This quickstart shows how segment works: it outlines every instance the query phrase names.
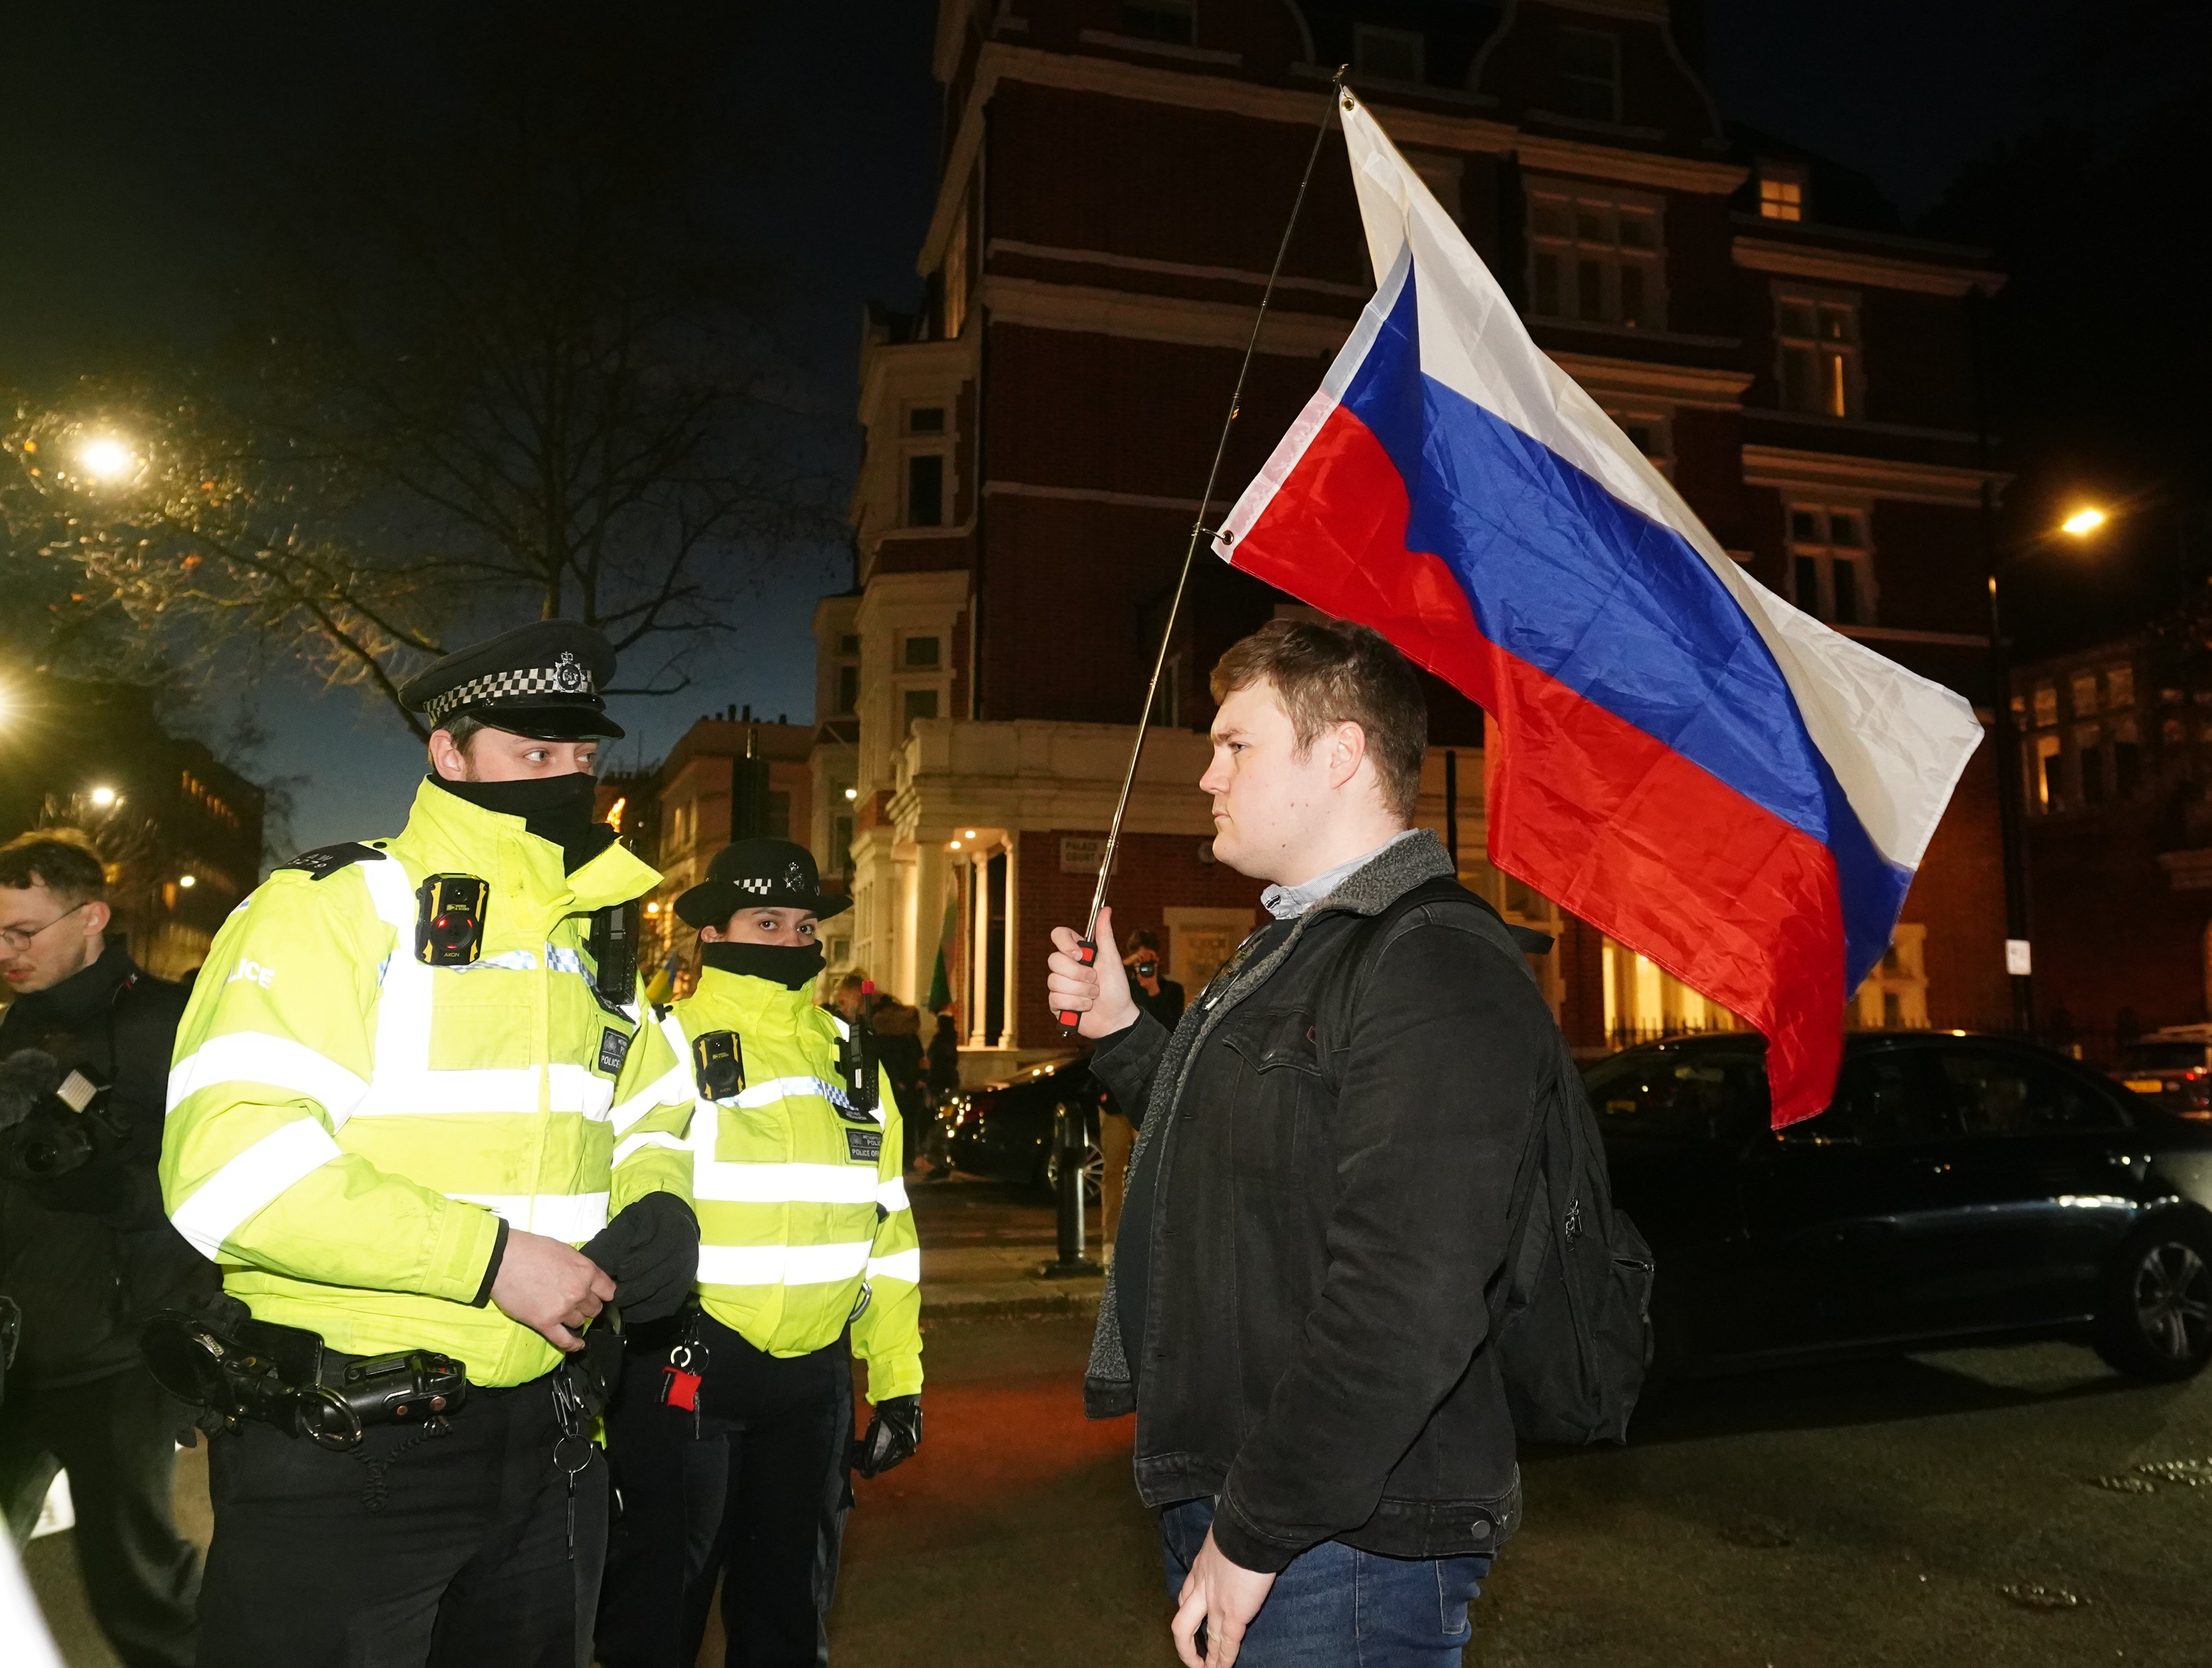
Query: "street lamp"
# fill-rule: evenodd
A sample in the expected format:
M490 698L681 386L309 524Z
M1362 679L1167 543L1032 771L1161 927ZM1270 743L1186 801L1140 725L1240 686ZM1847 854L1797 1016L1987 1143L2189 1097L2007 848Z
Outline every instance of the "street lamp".
M124 480L137 471L139 460L124 440L111 435L88 437L78 448L77 461L87 474L98 480L114 482Z
M2060 524L2060 531L2076 538L2087 537L2106 524L2107 518L2104 512L2094 506L2084 506L2075 511Z
M103 785L91 788L88 797L94 805L103 809L110 807L115 804L118 797L112 787Z
M180 888L190 889L197 885L197 876L188 872L179 876L178 883Z

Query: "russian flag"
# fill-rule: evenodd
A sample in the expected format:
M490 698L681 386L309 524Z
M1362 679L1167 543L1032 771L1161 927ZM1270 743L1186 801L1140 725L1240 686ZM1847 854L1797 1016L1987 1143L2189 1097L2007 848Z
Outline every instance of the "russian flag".
M1488 845L1492 862L1765 1032L1776 1126L1821 1111L1832 1096L1850 997L1886 951L1912 875L1982 730L1968 701L1817 622L1754 581L1717 544L1674 490L1583 390L1537 348L1486 267L1361 104L1338 95L1378 290L1326 379L1238 502L1213 546L1224 560L1331 614L1369 624L1486 710Z

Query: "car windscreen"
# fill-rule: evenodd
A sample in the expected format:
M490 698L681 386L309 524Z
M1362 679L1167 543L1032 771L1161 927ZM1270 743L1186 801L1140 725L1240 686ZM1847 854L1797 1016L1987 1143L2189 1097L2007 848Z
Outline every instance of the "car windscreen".
M1584 1071L1585 1087L1601 1127L1606 1132L1689 1140L1705 1140L1739 1135L1760 1126L1769 1102L1762 1062L1758 1056L1701 1050L1692 1052L1638 1050L1599 1061Z
M2128 1046L2122 1052L2122 1070L2146 1071L2183 1071L2204 1068L2207 1061L2207 1046L2203 1043L2177 1042L2138 1042Z

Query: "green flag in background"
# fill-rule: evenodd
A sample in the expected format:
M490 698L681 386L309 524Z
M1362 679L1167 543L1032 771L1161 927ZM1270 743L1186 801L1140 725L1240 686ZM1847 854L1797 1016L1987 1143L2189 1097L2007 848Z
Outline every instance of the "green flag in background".
M956 889L947 901L927 1002L927 1010L933 1013L941 1012L952 1004L946 958L946 947L957 930L958 919L958 895Z

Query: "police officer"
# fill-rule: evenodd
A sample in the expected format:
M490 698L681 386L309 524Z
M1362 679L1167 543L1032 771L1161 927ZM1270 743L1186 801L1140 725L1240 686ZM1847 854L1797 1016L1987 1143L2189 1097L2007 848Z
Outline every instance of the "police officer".
M174 1226L222 1267L234 1312L208 1329L255 1362L272 1362L315 1416L264 1403L211 1443L215 1526L201 1607L203 1665L582 1665L604 1553L605 1474L587 1439L589 1379L571 1358L610 1299L641 1318L672 1311L691 1283L697 1228L689 1202L688 1095L660 1100L674 1058L640 1004L630 907L659 879L593 819L592 762L599 738L621 736L599 698L615 656L598 631L544 621L449 657L403 686L402 698L428 716L431 771L399 835L311 852L280 868L233 914L216 939L181 1025L171 1082L161 1180ZM412 1374L437 1377L442 1355L466 1372L462 1394L406 1394Z
M849 898L822 893L811 855L787 840L754 838L724 849L675 907L702 939L700 983L664 1022L697 1095L689 1153L702 1229L696 1305L662 1337L635 1337L608 1439L623 1508L599 1625L604 1668L686 1668L696 1660L718 1575L730 1662L748 1668L808 1668L828 1659L824 1618L835 1578L850 1464L868 1477L907 1459L920 1443L919 1251L902 1180L901 1113L870 1047L864 1018L851 1027L812 1000L824 964L817 925L849 907ZM866 1365L873 1415L864 1440L854 1442L848 1339Z

